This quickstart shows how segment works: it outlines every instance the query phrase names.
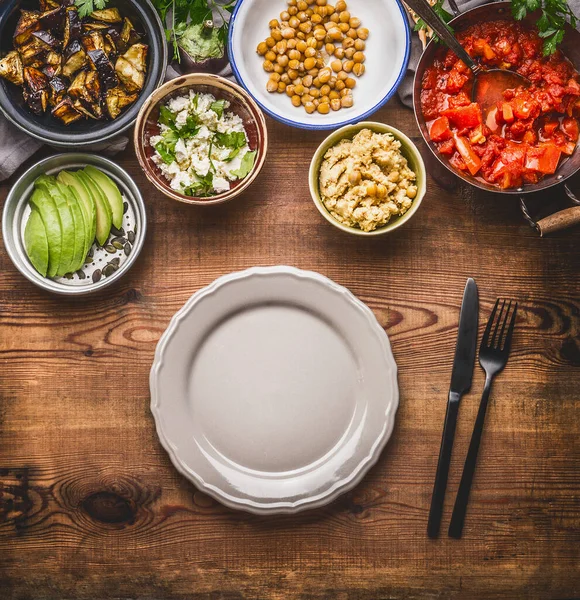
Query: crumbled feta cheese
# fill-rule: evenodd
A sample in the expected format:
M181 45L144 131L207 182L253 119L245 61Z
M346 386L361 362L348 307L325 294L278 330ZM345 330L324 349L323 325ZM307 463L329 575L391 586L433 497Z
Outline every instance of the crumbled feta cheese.
M227 111L230 105L227 101L223 103L223 113L218 105L211 108L217 100L212 94L196 94L192 89L186 95L170 99L166 106L173 114L174 125L159 124L160 135L152 136L149 141L150 145L155 148L159 143L163 143L163 157L156 149L152 159L170 183L171 188L184 194L199 187L201 195L211 195L212 192L221 193L230 190L230 183L240 178L235 174L241 168L243 157L251 151L242 120L238 115ZM198 127L191 127L188 123L188 119ZM230 134L243 133L243 137ZM165 161L173 159L170 165Z

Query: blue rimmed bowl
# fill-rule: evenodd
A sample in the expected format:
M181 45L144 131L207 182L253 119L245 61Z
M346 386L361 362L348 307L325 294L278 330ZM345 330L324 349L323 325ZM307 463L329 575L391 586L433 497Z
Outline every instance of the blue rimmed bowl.
M316 113L310 115L301 107L295 108L286 94L268 93L265 86L270 75L263 70L263 58L256 53L257 46L269 36L269 20L280 18L280 13L288 8L286 0L238 0L231 18L228 50L233 71L238 81L268 115L289 126L313 130L329 130L365 120L380 108L393 96L406 72L411 48L411 35L406 12L397 0L347 0L348 10L362 21L362 26L369 29L370 34L366 42L366 73L356 81L358 86L353 90L354 106L324 115Z

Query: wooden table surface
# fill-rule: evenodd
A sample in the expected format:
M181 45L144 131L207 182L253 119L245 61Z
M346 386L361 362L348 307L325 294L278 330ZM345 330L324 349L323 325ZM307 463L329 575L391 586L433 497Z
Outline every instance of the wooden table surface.
M0 257L0 598L8 600L113 600L323 599L376 600L385 598L556 599L580 597L580 235L578 230L542 239L522 220L517 201L459 186L447 190L430 178L427 197L414 219L402 229L381 239L365 240L334 230L315 210L306 185L309 160L325 134L302 132L268 121L271 143L265 169L251 190L233 204L204 209L171 203L147 183L130 148L117 158L140 185L147 204L149 224L146 246L134 269L115 287L88 299L67 300L39 291L16 271L2 246ZM194 292L221 275L252 266L286 264L319 272L346 286L371 307L389 335L398 366L401 400L393 437L376 465L357 488L325 508L295 516L259 517L227 509L202 494L175 471L157 438L149 408L148 376L157 342L172 316ZM444 416L462 294L467 276L476 277L481 297L481 330L498 295L518 299L520 312L511 359L493 391L463 540L427 540L426 523ZM442 531L446 531L485 377L477 365L472 391L462 402ZM412 114L395 100L375 116L420 139ZM4 199L13 178L0 187Z

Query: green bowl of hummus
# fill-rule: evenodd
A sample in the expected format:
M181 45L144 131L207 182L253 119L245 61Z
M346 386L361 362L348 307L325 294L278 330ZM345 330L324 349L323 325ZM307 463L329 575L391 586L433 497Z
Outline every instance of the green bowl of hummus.
M363 122L341 128L324 140L313 157L310 168L309 181L312 198L321 215L337 228L352 234L363 236L378 236L392 231L407 223L418 210L426 191L426 169L418 149L407 136L395 128L379 122Z

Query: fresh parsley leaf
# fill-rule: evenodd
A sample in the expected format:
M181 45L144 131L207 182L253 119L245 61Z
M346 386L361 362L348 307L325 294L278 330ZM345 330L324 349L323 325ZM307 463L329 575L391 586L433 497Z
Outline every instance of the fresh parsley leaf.
M167 148L163 142L158 142L155 147L155 149L161 157L166 164L170 164L174 162L175 158L174 154Z
M196 136L199 132L201 128L198 123L197 117L193 115L188 115L186 122L178 131L180 136L184 139L188 139Z
M96 10L100 10L104 9L106 5L108 0L75 0L75 4L77 7L80 18L84 18L90 16L90 14Z
M243 156L240 167L237 171L232 171L232 175L236 176L238 179L242 179L246 177L252 170L255 162L255 158L257 153L256 151L247 152L244 156Z
M512 0L512 14L516 20L522 20L530 13L534 12L541 9L541 14L536 23L539 36L544 40L543 55L548 56L556 52L558 46L564 38L566 22L570 22L572 27L576 27L577 19L566 0Z
M240 153L241 149L242 148L237 148L233 150L232 150L228 156L224 159L224 162L230 162Z
M215 140L219 146L235 149L239 149L243 147L246 143L246 137L243 132L239 132L223 133L217 132L215 135Z
M218 116L218 119L222 117L224 112L226 100L219 100L214 102L210 105L210 110L214 111Z
M189 14L192 24L201 24L208 20L212 20L212 11L207 0L191 0L190 3Z
M169 108L164 105L161 105L160 110L159 123L163 124L172 129L176 130L176 116Z
M156 144L155 148L166 164L171 164L175 159L175 147L179 139L179 135L173 130L167 130L162 136L162 140Z
M213 181L213 173L210 170L205 176L201 176L197 175L199 181L184 189L184 195L201 197L210 195L214 192Z
M197 110L199 102L199 95L197 94L195 94L193 98L191 100L191 105L194 110Z

